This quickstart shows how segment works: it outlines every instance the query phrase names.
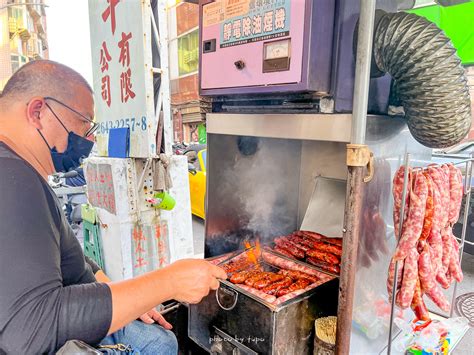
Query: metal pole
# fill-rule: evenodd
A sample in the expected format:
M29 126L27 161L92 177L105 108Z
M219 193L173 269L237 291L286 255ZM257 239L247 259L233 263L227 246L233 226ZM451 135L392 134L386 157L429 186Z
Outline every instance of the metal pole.
M158 54L160 54L160 49L161 51L160 44L161 40L156 22L153 11L152 12L151 20L152 24L152 28L155 40L157 46Z
M465 197L465 203L464 210L462 231L460 248L459 249L459 264L461 264L463 255L463 250L464 246L469 213L471 197L471 189L472 167L472 163L470 160L466 162L465 179L464 189ZM456 298L457 292L457 288L458 282L455 282L454 286L452 300L451 302L450 317L454 316L453 315L454 309L454 303Z
M159 31L160 55L161 71L162 69L161 78L161 84L160 88L162 100L164 141L165 153L168 155L172 155L173 133L171 105L170 87L169 64L168 36L167 11L166 0L158 0L158 22L159 26L158 31ZM159 112L156 113L159 119Z
M365 144L366 123L368 100L371 61L372 55L372 48L374 25L375 10L376 0L360 0L361 6L358 28L358 35L355 74L352 121L351 144Z
M343 252L341 264L342 265L340 277L336 349L336 355L349 354L352 323L352 315L353 309L355 276L357 265L357 256L359 239L363 186L364 182L365 166L348 166L348 173L343 236ZM353 104L351 144L365 145L365 138L370 71L375 11L375 0L360 0L360 11L358 37Z
M410 154L406 153L404 165L405 166L403 187L402 194L402 203L400 213L399 231L399 235L394 236L400 240L403 227L404 218L405 210L405 206L406 196L408 192L408 179L410 159ZM391 354L392 339L393 333L393 323L395 306L396 300L398 273L398 260L395 264L394 275L394 279L392 287L391 311L390 315L389 334L387 353L389 355Z

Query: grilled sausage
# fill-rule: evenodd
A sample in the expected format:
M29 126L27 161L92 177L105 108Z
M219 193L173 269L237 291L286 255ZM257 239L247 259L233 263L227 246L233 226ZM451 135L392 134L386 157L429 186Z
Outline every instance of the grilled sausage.
M314 248L313 244L313 240L312 240L309 238L305 238L295 235L291 235L287 238L290 240L294 243L298 244L302 248L304 247L305 249L304 250L305 252L310 249L312 249Z
M278 240L275 240L276 245L286 250L290 253L291 253L293 257L299 259L303 259L305 256L304 251L301 250L296 247L290 243L286 241L281 239L276 239Z
M310 285L312 283L307 279L299 279L288 287L280 290L277 293L277 297L280 297L297 290L303 289Z
M286 288L291 285L293 281L290 277L284 276L282 280L274 283L265 287L261 289L261 291L270 295L274 295L281 289Z
M279 274L271 273L267 273L267 274L263 279L259 280L254 283L253 287L257 289L261 289L281 280L284 279L284 276Z
M265 272L258 272L253 275L248 277L244 282L247 286L254 287L255 282L256 282L264 278L265 278L266 274Z
M338 257L331 253L313 249L306 253L308 256L321 261L331 264L338 264L340 263L340 259Z
M231 273L251 268L255 266L252 262L245 258L241 258L237 260L232 260L225 264L221 266L227 273Z
M263 260L270 264L278 267L282 269L295 270L303 272L307 274L313 275L317 275L318 278L323 278L327 281L331 280L334 277L324 274L320 273L316 271L312 268L308 266L302 264L298 264L290 260L283 259L282 257L263 251L262 256Z
M291 258L295 258L294 257L287 249L277 246L275 246L273 250L276 252L277 252Z
M230 281L235 284L239 284L244 283L247 278L253 274L251 273L255 273L255 271L243 271L235 273L230 277Z
M342 254L342 248L338 246L329 244L322 242L317 242L313 243L313 249L319 250L321 251L328 252L340 257Z
M339 274L340 272L340 267L337 265L330 264L319 260L320 259L315 259L311 257L309 257L305 260L309 263L323 270L334 273L335 274Z
M320 279L318 277L304 272L293 270L289 270L281 269L278 273L289 277L296 281L300 279L306 279L308 280L312 283L316 282Z
M285 241L291 245L301 250L303 253L310 249L311 249L311 247L303 243L297 242L294 238L290 237L280 237L281 240Z
M315 241L323 241L327 243L335 245L342 246L342 239L340 238L329 238L322 235L318 233L309 231L299 231L295 233L297 234L296 235L310 238Z

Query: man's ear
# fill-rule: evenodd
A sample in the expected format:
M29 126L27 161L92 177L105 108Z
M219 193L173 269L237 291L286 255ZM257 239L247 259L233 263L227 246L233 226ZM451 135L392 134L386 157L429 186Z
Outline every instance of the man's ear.
M41 116L46 106L44 99L45 98L39 97L34 97L28 102L27 107L27 111L26 111L28 123L32 125L37 129L41 129L44 127L43 126L41 122Z

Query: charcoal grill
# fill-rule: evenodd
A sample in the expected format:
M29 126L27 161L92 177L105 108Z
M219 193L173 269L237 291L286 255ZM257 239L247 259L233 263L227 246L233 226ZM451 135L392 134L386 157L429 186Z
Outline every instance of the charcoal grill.
M219 289L208 296L198 305L189 305L189 336L199 345L210 352L228 354L237 351L243 354L303 354L308 353L312 350L314 320L319 317L337 314L337 303L338 281L335 277L321 272L303 263L289 260L269 251L263 251L259 261L264 271L278 272L281 268L268 260L276 260L301 271L305 270L319 276L321 279L309 289L279 304L279 299L272 303L245 289L228 281L221 281ZM244 255L249 251L244 251L230 258L225 256L216 260L220 266Z

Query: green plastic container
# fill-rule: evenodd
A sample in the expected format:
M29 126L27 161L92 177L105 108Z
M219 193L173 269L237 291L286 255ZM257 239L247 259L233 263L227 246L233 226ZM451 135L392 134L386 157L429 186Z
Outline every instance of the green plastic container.
M175 199L168 193L164 191L160 192L155 193L154 197L156 200L156 204L153 206L156 208L166 210L171 210L175 207L176 203Z
M91 224L95 224L97 220L97 216L95 208L88 204L82 204L81 207L81 215L83 220L86 221L90 222Z

